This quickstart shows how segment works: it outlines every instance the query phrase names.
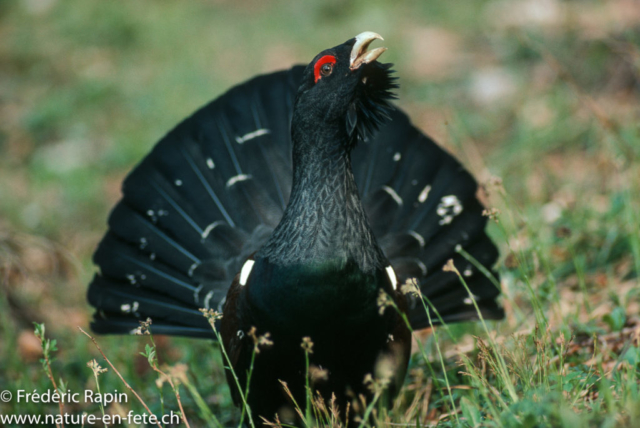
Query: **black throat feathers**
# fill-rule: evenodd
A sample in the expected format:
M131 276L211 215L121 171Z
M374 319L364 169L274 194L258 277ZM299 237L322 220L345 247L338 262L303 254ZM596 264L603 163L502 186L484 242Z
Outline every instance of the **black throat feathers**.
M291 195L282 219L263 248L256 254L256 258L267 258L269 262L283 265L334 262L340 263L355 262L363 273L371 273L384 267L386 259L376 241L361 203L351 166L351 143L344 120L323 121L316 117L317 111L312 114L308 112L294 113L292 125L293 151L293 179ZM322 128L317 128L317 123L325 123Z

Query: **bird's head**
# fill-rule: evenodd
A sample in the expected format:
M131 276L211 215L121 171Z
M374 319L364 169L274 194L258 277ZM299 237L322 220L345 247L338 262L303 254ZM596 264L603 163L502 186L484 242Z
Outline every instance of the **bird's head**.
M335 124L346 127L351 145L355 144L358 137L364 138L377 129L380 124L387 118L393 107L389 100L396 98L392 90L398 87L392 74L392 64L383 64L376 61L387 48L381 47L368 50L370 44L377 39L383 40L381 36L372 32L364 32L336 47L322 51L311 61L304 71L302 83L299 88L296 99L295 114L301 122L310 123Z

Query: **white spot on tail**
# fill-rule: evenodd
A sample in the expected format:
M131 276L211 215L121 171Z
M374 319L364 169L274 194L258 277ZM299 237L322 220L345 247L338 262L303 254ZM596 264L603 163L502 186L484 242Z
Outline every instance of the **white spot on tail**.
M224 222L220 221L217 221L207 226L201 235L202 240L206 239L213 229Z
M245 334L244 333L242 330L238 330L237 333L237 337L241 340L243 339Z
M195 270L196 269L197 269L200 264L198 263L193 263L190 267L188 271L188 276L191 277L192 277Z
M247 284L246 283L251 272L254 264L254 260L247 260L243 266L241 270L240 275L239 284L243 286Z
M383 186L382 189L390 195L398 205L402 205L403 203L402 199L395 191L395 190L388 186Z
M226 296L224 296L220 302L217 309L221 314L223 311L224 305L226 301Z
M436 210L437 214L442 218L439 223L441 225L445 225L451 223L455 216L459 215L463 211L463 207L456 195L443 196Z
M210 301L213 296L214 292L215 291L209 291L205 297L204 301L204 305L205 309L210 309Z
M417 240L421 248L424 248L425 244L425 240L423 237L423 236L412 230L411 229L408 233Z
M156 211L149 209L146 213L151 219L152 222L155 223L157 222L157 218L155 212Z
M393 266L389 266L385 268L385 269L389 278L393 289L396 290L397 286L397 280L395 272L392 267Z
M136 313L139 307L139 302L135 301L134 301L130 304L126 303L121 305L121 311L125 313Z
M399 162L402 156L400 152L396 152L393 157L393 160L397 162L398 160Z
M268 134L271 132L269 129L258 129L258 130L248 133L241 137L236 137L236 141L238 144L242 144L247 141L252 139L263 135Z
M182 181L183 180L178 179L176 180L175 181L175 185L177 186L181 186L183 184Z
M428 196L432 186L428 185L426 186L425 186L421 192L418 197L418 201L423 204L426 200Z
M212 159L211 158L207 158L206 163L209 169L214 169L215 167L215 165Z
M394 341L394 337L393 334L389 334L387 339L387 343Z
M229 188L238 182L247 180L252 178L252 176L251 175L243 174L239 174L229 179L226 184L226 187Z
M444 216L439 222L440 225L446 225L451 223L454 217L452 216Z
M472 294L472 298L470 297L465 298L463 302L467 305L472 305L474 300L477 302L479 299L479 297L475 295Z
M199 300L199 294L203 287L203 286L201 283L194 291L193 298L194 296L194 302L197 304Z
M456 195L450 195L442 198L442 204L453 207L454 211L454 214L459 215L462 211L462 206L459 200Z
M419 261L417 261L418 267L419 267L421 271L423 276L426 276L428 271L426 266L423 262Z

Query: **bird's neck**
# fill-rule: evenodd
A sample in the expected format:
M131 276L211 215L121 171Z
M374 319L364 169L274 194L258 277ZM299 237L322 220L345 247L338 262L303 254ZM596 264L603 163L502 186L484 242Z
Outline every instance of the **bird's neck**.
M346 126L340 123L330 124L318 129L296 121L295 115L292 127L293 149L293 179L290 199L282 219L267 243L258 254L280 264L314 264L355 262L362 272L371 272L382 267L384 257L369 226L359 195L352 171Z

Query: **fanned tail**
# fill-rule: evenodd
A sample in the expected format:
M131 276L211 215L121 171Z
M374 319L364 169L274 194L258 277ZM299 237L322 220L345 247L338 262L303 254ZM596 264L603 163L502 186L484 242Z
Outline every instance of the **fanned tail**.
M195 113L166 135L124 181L122 198L109 217L109 230L93 257L100 270L89 287L88 300L97 310L91 327L98 333L128 333L139 326L139 319L153 318L153 333L212 338L213 332L198 308L221 309L230 284L246 258L262 246L281 217L289 198L292 171L290 125L295 94L299 85L303 67L297 66L290 70L258 77L233 89ZM404 112L388 111L392 121L380 126L380 132L358 144L352 153L354 172L367 214L378 240L402 282L415 277L423 294L445 322L477 319L478 315L470 299L475 298L485 319L500 319L504 314L495 300L500 290L455 249L462 248L489 270L499 254L484 230L487 218L482 217L482 207L476 198L477 183L456 160L411 125ZM410 319L415 329L429 326L428 315L419 299L411 300ZM442 271L442 267L451 257L466 280L472 297L454 274ZM432 309L429 314L435 324L439 319Z

